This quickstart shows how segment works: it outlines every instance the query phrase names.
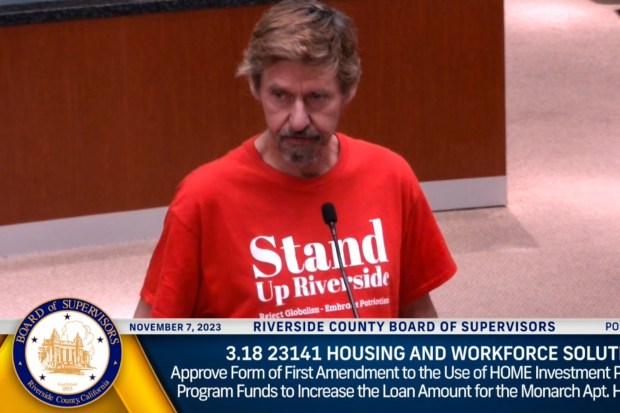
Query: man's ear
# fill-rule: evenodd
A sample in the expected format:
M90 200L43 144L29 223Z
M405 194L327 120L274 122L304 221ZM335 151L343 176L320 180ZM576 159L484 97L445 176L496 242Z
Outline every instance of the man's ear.
M357 83L353 85L346 94L345 99L345 105L347 105L352 101L356 94L357 90L358 83Z
M250 77L248 77L248 82L250 90L253 96L258 100L260 100L258 91L255 86L254 83L253 79Z

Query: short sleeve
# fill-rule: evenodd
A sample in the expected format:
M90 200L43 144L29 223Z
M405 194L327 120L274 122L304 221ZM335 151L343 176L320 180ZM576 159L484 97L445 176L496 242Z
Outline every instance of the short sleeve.
M456 273L456 265L453 259L428 202L416 177L411 171L411 177L406 184L405 195L403 199L405 211L403 241L401 255L401 280L400 299L401 307L428 293L450 279Z
M200 251L200 239L189 230L173 211L169 210L165 219L163 232L151 258L140 297L152 307L152 317L167 318L184 318L191 317L194 311L201 282Z

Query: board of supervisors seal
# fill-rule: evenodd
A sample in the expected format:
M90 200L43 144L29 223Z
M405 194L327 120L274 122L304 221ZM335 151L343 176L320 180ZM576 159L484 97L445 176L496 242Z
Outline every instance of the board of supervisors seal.
M77 298L58 298L42 304L31 311L18 326L13 343L13 362L16 373L21 383L34 397L43 402L58 407L78 407L95 401L109 390L117 377L121 363L121 339L117 329L110 317L95 305Z

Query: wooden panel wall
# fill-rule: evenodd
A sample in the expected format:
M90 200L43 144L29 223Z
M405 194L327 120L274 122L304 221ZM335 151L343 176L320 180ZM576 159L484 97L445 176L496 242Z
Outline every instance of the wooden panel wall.
M233 76L252 28L266 7L204 10L0 28L0 225L167 205L179 180L193 168L221 155L264 127L260 108L248 92L246 81ZM358 95L344 115L341 131L386 145L405 155L423 181L505 175L505 142L503 20L503 0L390 0L335 0L329 2L351 15L358 25L364 73Z

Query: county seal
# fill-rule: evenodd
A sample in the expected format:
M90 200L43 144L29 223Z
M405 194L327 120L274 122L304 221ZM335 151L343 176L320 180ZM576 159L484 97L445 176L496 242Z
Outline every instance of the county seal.
M107 314L91 303L76 298L59 298L45 303L32 310L19 325L13 344L13 360L16 373L23 386L38 400L57 407L78 407L95 401L110 389L119 372L121 361L121 340L115 325Z

